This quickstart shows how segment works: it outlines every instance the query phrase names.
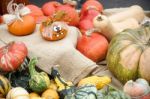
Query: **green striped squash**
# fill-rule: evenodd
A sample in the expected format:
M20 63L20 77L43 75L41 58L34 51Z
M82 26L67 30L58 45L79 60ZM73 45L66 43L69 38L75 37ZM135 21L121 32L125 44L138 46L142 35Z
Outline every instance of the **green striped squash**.
M11 88L10 81L9 83L8 79L1 75L0 76L0 92L2 95L6 95L9 91Z
M150 23L148 22L144 24L144 25L137 29L132 30L130 29L125 30L114 37L110 43L109 49L107 54L107 58L106 58L109 69L122 83L124 83L131 79L138 79L136 78L141 77L145 79L150 82Z

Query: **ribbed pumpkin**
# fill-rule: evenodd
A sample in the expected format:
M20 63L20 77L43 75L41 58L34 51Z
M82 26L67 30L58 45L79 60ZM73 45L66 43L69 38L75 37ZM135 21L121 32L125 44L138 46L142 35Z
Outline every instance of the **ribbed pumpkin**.
M101 96L103 95L100 93L99 94L95 86L93 85L86 85L84 86L78 87L75 91L74 93L66 95L64 99L104 99L99 97Z
M150 23L148 22L137 29L132 30L130 29L125 30L122 32L116 35L112 40L110 44L107 56L107 63L110 71L123 83L127 82L128 80L133 79L133 80L139 77L141 77L145 79L150 82L150 63L149 65L150 59Z
M10 83L7 78L3 77L5 76L0 75L0 94L5 95L7 94L11 87Z

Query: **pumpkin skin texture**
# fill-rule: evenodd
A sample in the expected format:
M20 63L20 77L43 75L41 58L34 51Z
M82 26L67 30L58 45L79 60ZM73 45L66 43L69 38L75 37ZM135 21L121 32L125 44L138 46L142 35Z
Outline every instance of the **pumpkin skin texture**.
M88 36L84 35L80 38L78 40L77 44L77 48L81 53L95 62L97 62L103 60L106 56L108 47L108 43L107 39L103 36L95 32L94 34L94 32L90 35L92 36Z
M119 34L116 35L112 40L110 44L107 56L107 64L109 68L110 71L123 83L125 83L129 80L133 79L134 80L138 78L139 76L145 79L150 82L150 70L149 66L150 57L148 56L150 53L150 23L145 23L141 28L133 30L129 29L125 30Z
M20 42L12 42L7 45L1 48L0 49L0 61L1 59L0 64L1 64L0 66L0 70L6 72L8 72L16 70L23 62L26 57L28 52L27 48L24 43Z
M55 1L53 1L45 3L42 7L42 12L43 10L44 15L48 16L52 16L56 11L56 8L61 5L60 3Z
M8 29L11 34L18 36L23 36L28 35L34 32L36 26L36 22L34 18L33 17L29 15L24 15L26 16L21 17L23 21L23 22L20 20L19 19L15 21L9 25L8 24Z
M63 18L65 22L66 22L70 25L73 26L77 26L79 23L79 18L80 20L78 12L75 10L76 9L68 5L62 5L58 7L57 10L57 11L61 11L65 13L64 18ZM68 20L65 20L66 19Z

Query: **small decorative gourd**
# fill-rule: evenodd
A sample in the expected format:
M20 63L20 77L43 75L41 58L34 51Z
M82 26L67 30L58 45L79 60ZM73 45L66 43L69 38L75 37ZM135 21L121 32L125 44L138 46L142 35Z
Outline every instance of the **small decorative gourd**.
M59 96L56 90L50 89L48 89L42 93L42 98L49 99L59 99Z
M39 73L35 70L35 66L37 62L37 60L38 59L34 58L30 60L32 61L29 62L29 70L31 77L29 81L29 85L31 89L35 92L40 93L47 89L50 84L50 80L48 76L45 72L41 72Z
M111 82L111 79L107 76L100 77L96 76L90 76L92 77L88 77L80 80L78 84L78 86L82 86L87 84L91 84L96 86L97 89L102 89L103 87Z
M55 80L57 87L58 85L58 90L60 97L60 99L64 99L65 96L74 92L75 90L75 86L71 83L73 82L66 82L61 76L56 68L52 68L51 75L54 79L54 82Z
M75 91L74 93L67 95L66 95L64 99L103 99L102 94L101 92L100 94L94 85L83 85L85 86L78 87Z
M11 85L7 78L3 77L5 76L0 75L0 94L5 95L6 95L11 88Z
M21 87L17 87L12 89L8 92L6 99L31 99L29 97L29 93L23 88Z

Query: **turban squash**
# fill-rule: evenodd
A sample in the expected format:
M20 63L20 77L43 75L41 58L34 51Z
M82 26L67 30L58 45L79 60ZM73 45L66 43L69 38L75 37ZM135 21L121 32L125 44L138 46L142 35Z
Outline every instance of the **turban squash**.
M150 63L149 65L150 59L150 23L148 22L137 29L127 29L120 33L115 36L111 41L107 55L107 64L109 68L110 71L123 83L124 83L131 79L135 80L136 79L139 77L141 77L145 79L150 82Z

